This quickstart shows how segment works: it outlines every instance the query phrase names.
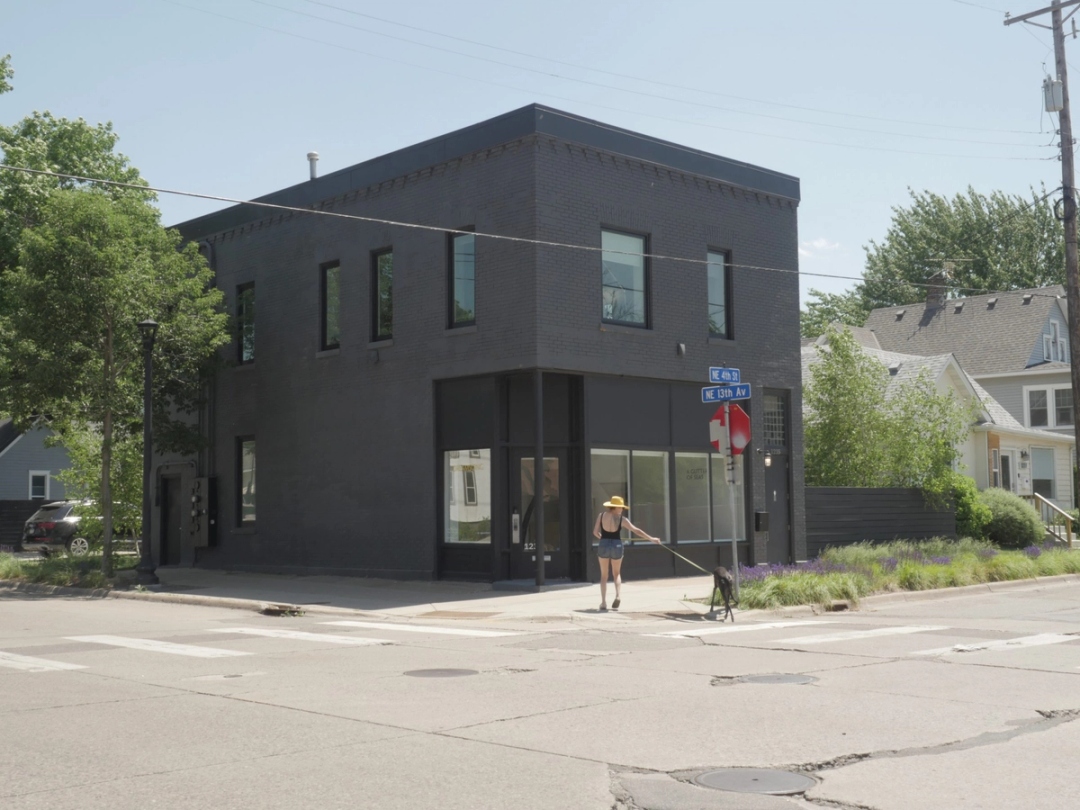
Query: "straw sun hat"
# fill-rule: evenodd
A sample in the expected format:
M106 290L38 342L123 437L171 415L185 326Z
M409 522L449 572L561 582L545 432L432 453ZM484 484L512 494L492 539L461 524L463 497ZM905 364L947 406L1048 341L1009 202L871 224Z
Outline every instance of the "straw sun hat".
M610 500L604 503L603 506L607 508L615 508L628 509L628 504L626 504L621 496L612 496Z

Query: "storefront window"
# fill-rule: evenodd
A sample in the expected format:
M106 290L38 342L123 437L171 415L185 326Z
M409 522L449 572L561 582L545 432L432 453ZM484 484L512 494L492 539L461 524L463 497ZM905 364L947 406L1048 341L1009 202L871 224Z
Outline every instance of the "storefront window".
M590 541L594 544L597 542L591 533L597 515L604 510L603 504L613 496L618 495L631 504L629 488L630 452L625 450L597 450L591 452L591 491L590 510L587 517ZM628 537L629 533L624 530L623 537Z
M444 459L444 543L491 544L491 449L445 451Z
M710 515L709 455L704 453L675 453L676 523L679 543L702 543L711 541Z
M733 474L727 470L727 457L711 455L711 482L713 517L712 536L713 541L731 540L733 536L739 539L747 539L744 529L745 519L743 492L743 465L741 457L736 457L734 472L734 503L735 513L732 517L729 477Z
M630 504L629 516L634 525L651 535L660 537L665 543L670 542L668 453L651 451L633 451L631 457Z

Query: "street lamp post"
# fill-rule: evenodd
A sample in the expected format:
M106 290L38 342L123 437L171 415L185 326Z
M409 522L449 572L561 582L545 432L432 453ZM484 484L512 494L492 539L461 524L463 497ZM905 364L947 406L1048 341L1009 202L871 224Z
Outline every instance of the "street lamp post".
M140 555L140 560L136 568L136 583L142 585L154 585L159 583L152 556L150 542L151 510L152 426L152 353L158 327L158 323L151 319L147 319L138 323L142 337L144 353L144 374L143 485Z

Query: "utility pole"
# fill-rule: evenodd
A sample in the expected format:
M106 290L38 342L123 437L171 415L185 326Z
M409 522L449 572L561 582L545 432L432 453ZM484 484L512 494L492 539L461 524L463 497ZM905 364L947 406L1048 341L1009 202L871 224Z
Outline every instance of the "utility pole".
M1063 205L1061 218L1064 226L1066 270L1066 295L1068 318L1074 435L1080 438L1080 275L1078 271L1077 216L1074 181L1074 156L1063 23L1075 14L1080 0L1055 0L1050 7L1005 19L1005 26L1020 22L1051 29L1053 36L1057 78L1061 83L1061 107L1059 111L1059 129L1061 156ZM1051 16L1051 26L1031 21L1049 12ZM1075 6L1063 20L1062 9L1069 6ZM1077 471L1074 466L1073 474L1074 486L1077 479ZM1076 39L1076 24L1073 20L1072 33Z

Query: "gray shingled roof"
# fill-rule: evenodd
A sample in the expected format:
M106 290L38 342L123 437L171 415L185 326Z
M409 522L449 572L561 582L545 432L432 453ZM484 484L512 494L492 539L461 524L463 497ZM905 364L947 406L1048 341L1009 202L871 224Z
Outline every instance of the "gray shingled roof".
M929 306L925 303L872 310L865 327L872 331L882 349L926 356L952 352L968 375L1021 371L1028 367L1028 361L1038 342L1052 307L1058 306L1057 296L1064 297L1064 287L1056 286L945 300L944 306ZM1060 364L1041 364L1039 368L1049 368ZM1024 303L1025 294L1031 294L1028 302Z

